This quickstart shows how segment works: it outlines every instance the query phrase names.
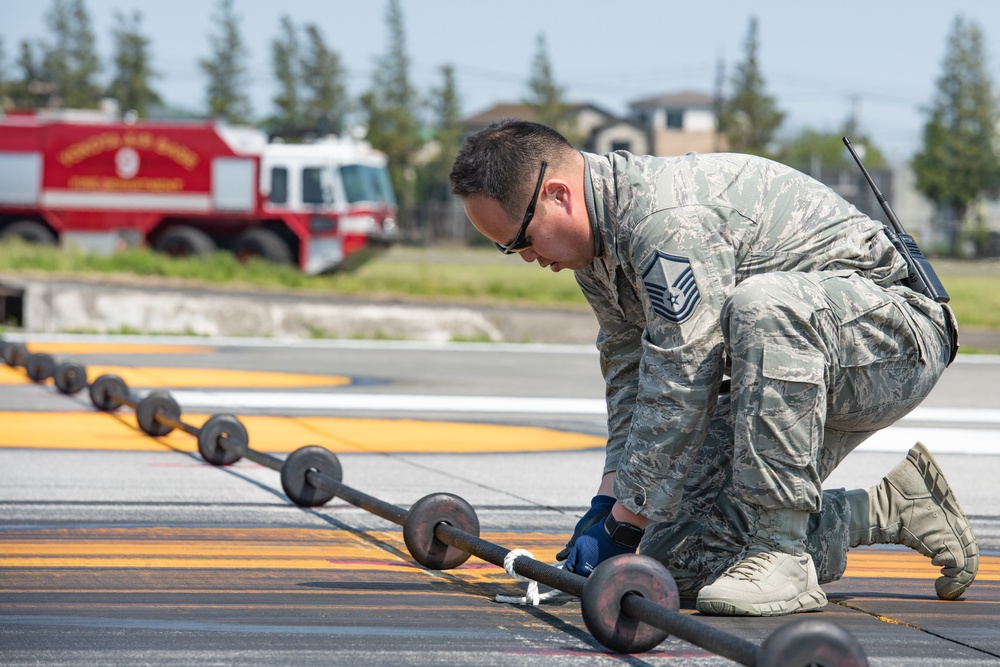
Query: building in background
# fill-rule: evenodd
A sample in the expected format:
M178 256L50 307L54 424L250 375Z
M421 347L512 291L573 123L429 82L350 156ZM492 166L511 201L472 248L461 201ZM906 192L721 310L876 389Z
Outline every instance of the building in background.
M646 132L650 154L661 156L682 155L690 151L702 153L725 151L725 142L718 130L717 100L711 95L696 90L663 94L630 102L629 120Z
M589 103L568 104L569 113L574 121L577 136L583 137L579 147L584 150L600 154L622 149L638 155L682 155L690 151L715 152L724 149L725 143L718 130L715 100L711 95L695 91L687 91L653 96L630 103L628 116L620 117ZM510 118L532 121L536 120L534 109L529 105L521 103L499 103L465 119L463 123L468 134L474 133L501 119Z

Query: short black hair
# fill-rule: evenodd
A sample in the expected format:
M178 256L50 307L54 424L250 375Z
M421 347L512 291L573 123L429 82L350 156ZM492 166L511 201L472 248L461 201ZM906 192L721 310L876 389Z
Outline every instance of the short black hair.
M545 125L516 119L503 119L466 138L457 154L450 176L453 194L462 198L478 195L486 196L496 200L512 219L519 219L530 198L542 162L547 161L550 165L562 163L567 152L577 151L559 132Z

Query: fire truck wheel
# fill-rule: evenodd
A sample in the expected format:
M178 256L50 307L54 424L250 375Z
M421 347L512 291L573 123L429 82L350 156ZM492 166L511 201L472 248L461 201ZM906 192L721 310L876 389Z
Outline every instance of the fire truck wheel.
M234 251L238 259L243 263L253 257L259 257L277 264L291 264L293 260L291 250L281 237L273 231L262 228L252 228L243 232L238 238L235 244Z
M216 248L214 241L205 233L193 227L180 225L167 228L161 233L154 244L155 250L172 257L184 257L204 255L214 252Z
M0 234L0 238L7 239L16 237L28 243L35 243L45 245L56 245L56 238L50 229L43 224L39 222L28 220L22 220L16 221L4 227Z

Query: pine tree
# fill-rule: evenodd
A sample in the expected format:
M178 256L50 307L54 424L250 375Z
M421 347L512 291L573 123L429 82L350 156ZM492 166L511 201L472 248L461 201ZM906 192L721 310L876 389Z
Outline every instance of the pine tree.
M234 12L232 0L219 0L219 13L215 18L218 34L210 35L211 57L199 61L199 65L209 79L207 94L209 113L212 117L222 119L232 123L249 123L252 115L252 109L249 97L246 92L248 88L248 69L246 63L249 55L239 30L238 19Z
M89 15L82 0L53 0L53 5L45 18L52 35L53 43L45 45L41 65L43 79L52 84L52 96L49 100L49 104L69 108L95 108L99 102L100 90L94 79L100 70L100 63L96 51L96 42Z
M160 97L151 87L151 79L156 76L150 65L150 40L140 32L141 13L135 11L130 19L116 11L115 16L116 25L113 31L115 50L113 58L114 68L113 78L106 94L116 99L122 111L133 110L141 117L147 117L150 105L163 103Z
M442 79L440 87L432 89L430 104L433 117L433 137L438 149L435 157L428 162L424 170L424 184L421 190L426 199L441 202L450 199L450 188L449 173L460 146L465 131L461 123L461 107L455 79L454 66L446 65L440 68Z
M271 121L276 131L281 134L296 135L303 130L303 118L300 91L302 79L300 68L300 57L297 30L288 14L281 17L281 35L272 42L272 68L280 90L272 100L277 111Z
M7 92L12 103L15 108L31 109L45 106L54 88L53 84L45 79L41 66L32 43L25 39L20 42L20 54L17 61L17 66L20 71L20 79L14 79L8 83Z
M958 16L954 21L934 99L923 134L923 148L912 160L917 189L936 204L948 238L951 252L957 254L960 250L962 224L971 205L981 196L994 193L1000 185L1000 161L996 152L998 111L989 74L982 31L976 23Z
M2 38L0 38L0 114L9 107L14 106L8 95L8 79L9 75L6 60L6 53L4 47L4 43Z
M379 61L374 75L372 88L362 96L361 103L367 122L367 139L373 146L387 154L391 179L400 204L400 217L403 222L411 215L415 204L415 195L412 169L416 152L420 145L419 131L417 115L419 103L416 92L409 80L409 59L406 53L403 19L398 0L388 0L387 20L389 50Z
M785 164L819 178L817 168L828 169L847 169L853 172L858 169L843 143L842 136L848 136L855 147L862 154L866 167L870 170L876 170L885 167L886 161L882 153L871 140L848 123L842 132L822 132L808 128L804 129L793 139L780 145L777 159Z
M572 144L578 144L581 140L575 127L570 106L564 102L565 89L556 83L548 52L544 34L538 34L536 42L537 48L532 67L532 72L528 82L529 96L525 101L534 111L536 121L560 131Z
M764 80L757 61L758 41L758 26L756 18L751 18L745 45L745 60L737 66L731 81L734 90L732 96L723 102L719 120L720 126L727 139L730 151L769 156L769 146L776 130L784 119L784 113L778 110L774 98L766 93Z
M303 111L303 122L306 127L311 129L321 136L329 134L341 134L345 131L350 108L345 81L345 73L338 54L328 48L321 32L315 24L307 24L305 28L306 36L306 47L301 56L300 68L304 90Z

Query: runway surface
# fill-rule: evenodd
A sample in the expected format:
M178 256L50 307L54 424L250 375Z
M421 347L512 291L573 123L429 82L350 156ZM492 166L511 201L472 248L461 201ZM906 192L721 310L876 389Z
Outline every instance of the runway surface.
M434 573L412 562L398 526L337 500L317 509L301 509L287 501L276 472L246 460L221 469L202 462L194 437L180 432L153 439L139 431L130 408L103 414L92 407L86 392L64 397L49 383L30 383L22 370L0 366L0 664L92 664L641 665L727 665L731 662L672 637L651 652L627 657L609 653L585 630L578 600L536 607L497 604L494 595L522 595L525 587L496 566L473 557L457 569ZM185 411L181 419L198 427L217 411L237 414L249 430L251 448L281 456L313 443L337 452L348 485L404 508L430 492L454 492L475 506L484 538L510 549L523 548L550 563L588 503L601 473L604 437L603 386L594 349L579 347L373 342L51 336L26 339L30 349L85 362L91 380L109 371L125 379L138 397L153 389L169 389ZM883 547L852 550L845 578L825 588L832 603L813 617L836 622L858 637L874 665L1000 665L1000 394L1000 358L962 357L946 374L930 398L912 416L861 446L828 481L829 487L874 485L919 437L936 454L975 529L984 555L978 579L959 602L941 602L934 594L935 566L906 548ZM791 619L702 618L685 599L683 613L757 643Z

